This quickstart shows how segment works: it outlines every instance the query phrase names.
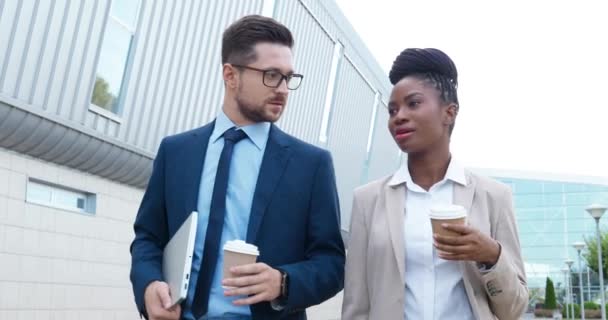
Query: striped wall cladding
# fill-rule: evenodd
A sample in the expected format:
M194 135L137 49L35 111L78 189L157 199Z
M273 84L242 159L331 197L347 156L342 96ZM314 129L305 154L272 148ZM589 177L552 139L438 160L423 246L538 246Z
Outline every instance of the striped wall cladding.
M89 110L98 57L110 6L110 0L71 1L67 0L38 0L9 1L1 0L0 5L0 90L0 96L15 99L30 107L94 130L102 135L113 137L152 153L163 136L199 126L213 118L221 103L222 89L220 57L221 34L227 25L242 15L261 12L262 1L204 1L192 0L174 1L168 0L142 1L124 83L124 102L117 117L109 117Z
M374 178L395 167L396 152L391 140L384 139L383 106L379 107L375 120L371 119L376 98L386 99L390 91L390 85L384 73L334 2L330 0L237 0L215 1L191 0L141 0L124 76L121 102L116 115L90 106L90 101L106 29L111 19L111 0L0 0L0 147L16 151L140 188L146 186L155 152L162 137L194 128L211 121L221 106L224 91L221 76L221 38L223 30L240 16L262 12L262 7L271 8L272 16L290 28L295 36L294 59L296 72L304 74L304 82L298 90L291 92L286 110L278 125L284 130L307 142L332 150L343 211L349 215L352 190L369 178ZM325 108L329 111L326 143L319 140ZM336 81L330 84L331 70L337 65ZM367 140L372 135L371 155L366 154Z
M349 59L345 58L341 63L337 79L336 94L330 122L330 128L328 136L328 148L333 156L339 195L341 200L342 222L342 227L348 227L351 208L352 191L361 184L366 155L366 150L370 124L375 98L375 91Z
M61 0L47 1L23 0L25 1L5 1L0 16L0 51L0 95L18 100L25 105L72 122L83 125L86 118L90 117L88 109L91 89L94 80L97 55L109 7L109 2L100 0L74 1ZM93 121L104 134L115 135L118 129L117 123L109 124L103 118Z
M388 129L388 121L389 117L388 113L387 104L382 100L379 105L378 112L375 121L375 126L368 165L367 180L377 179L392 173L396 171L400 163L401 153Z
M336 39L341 42L344 46L345 53L349 55L354 64L362 71L380 93L385 97L389 95L391 87L387 74L378 63L373 55L359 36L334 0L299 0L315 17L324 28L328 32ZM395 52L395 57L400 52ZM374 5L371 1L369 5ZM284 1L292 1L290 0L281 0Z
M134 107L126 111L124 116L128 125L120 133L119 138L127 143L139 146L146 150L155 150L162 137L203 125L213 119L221 106L223 93L223 85L221 74L221 38L223 30L237 18L246 14L259 13L262 7L262 1L200 1L196 0L184 1L153 1L142 13L142 25L135 51L134 64L125 105Z
M294 53L295 66L296 72L304 74L303 82L300 88L290 93L289 100L286 110L278 124L285 131L298 137L303 140L313 144L318 144L321 125L334 48L334 42L321 26L299 1L276 1L274 18L284 23L292 31L295 40Z

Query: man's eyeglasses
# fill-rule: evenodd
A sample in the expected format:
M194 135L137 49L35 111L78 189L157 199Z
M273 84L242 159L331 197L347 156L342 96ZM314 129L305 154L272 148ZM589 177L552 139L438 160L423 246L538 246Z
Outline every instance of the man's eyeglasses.
M283 80L285 79L287 86L288 90L296 90L300 85L304 76L300 74L295 74L285 75L275 69L271 69L265 70L247 66L241 65L231 64L238 68L242 68L257 71L263 73L263 84L268 87L273 88L278 88Z

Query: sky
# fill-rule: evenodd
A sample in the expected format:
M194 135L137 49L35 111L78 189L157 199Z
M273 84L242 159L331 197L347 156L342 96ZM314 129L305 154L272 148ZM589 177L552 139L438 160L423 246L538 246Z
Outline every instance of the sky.
M467 166L474 167L608 177L608 6L605 1L519 0L501 1L373 0L335 0L386 73L396 57L404 49L410 47L434 47L446 52L454 61L459 71L459 92L460 110L451 144L453 156Z

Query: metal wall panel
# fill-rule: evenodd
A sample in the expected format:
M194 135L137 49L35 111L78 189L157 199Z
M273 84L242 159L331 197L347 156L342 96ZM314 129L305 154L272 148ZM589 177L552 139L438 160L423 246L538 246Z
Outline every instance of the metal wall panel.
M26 40L29 34L28 30L33 21L32 16L36 14L37 8L36 3L28 1L23 2L19 1L10 3L3 9L6 10L2 17L3 20L6 19L7 23L0 23L0 25L4 25L9 28L1 30L8 30L11 38L8 40L6 53L2 62L3 67L0 77L0 92L7 92L11 97L15 95L16 84L19 77L20 66L22 65L22 57L27 46Z
M374 137L373 135L372 142L371 155L369 160L367 176L367 180L374 180L395 172L400 162L400 151L395 142L388 129L388 119L389 117L386 104L383 100L379 106L378 113L376 119Z
M264 1L142 0L125 77L121 109L117 116L89 110L98 60L110 9L110 0L71 1L67 0L34 0L12 1L0 0L0 102L5 104L4 113L0 114L0 143L5 147L133 185L144 186L148 177L152 156L163 136L197 127L212 120L221 106L223 94L220 59L221 35L226 26L242 15L261 12ZM287 110L278 125L286 131L310 143L325 146L333 152L344 214L349 214L352 190L368 177L376 178L395 166L396 151L385 128L384 109L380 106L372 138L371 154L366 165L366 149L375 92L386 98L391 88L384 73L334 2L322 0L276 0L273 16L291 29L295 38L294 54L296 71L305 75L301 89L291 92ZM335 45L338 41L343 47L333 98L327 92ZM329 118L329 136L327 144L320 143L319 137L325 101L333 101Z
M50 8L48 13L47 30L45 41L42 45L37 74L32 83L32 94L29 100L24 102L37 108L44 110L48 109L49 96L52 85L55 81L55 77L60 50L63 44L65 35L65 16L68 14L70 6L67 0L53 1L54 5Z
M224 29L240 16L261 11L262 1L238 1L234 0L218 2L196 1L167 1L152 2L141 13L142 25L138 37L134 55L133 68L128 84L122 123L118 137L122 140L149 151L155 150L160 140L164 136L203 125L213 119L222 102L223 86L221 75L221 37Z
M9 30L0 37L0 49L3 54L0 58L1 73L0 80L0 94L17 100L34 109L43 110L82 125L84 116L87 112L91 90L90 80L95 71L95 58L106 15L98 13L108 12L109 1L95 0L71 2L66 0L50 1L35 1L9 1L4 5L0 22L4 30Z
M163 136L204 124L214 117L220 105L223 91L221 77L220 56L221 34L227 25L242 15L261 12L262 1L172 1L166 0L142 1L137 31L132 46L131 58L123 85L125 97L122 109L116 117L89 111L90 97L94 82L98 58L110 6L110 0L69 1L65 0L49 1L2 1L0 20L1 30L8 30L0 33L0 95L16 99L32 108L43 110L96 131L105 136L115 137L143 149L153 151Z
M31 155L36 158L54 162L120 182L141 188L146 185L152 169L152 156L141 152L134 152L119 142L112 141L96 136L92 130L80 130L68 124L54 121L61 118L54 119L44 116L42 112L30 112L21 106L17 107L12 105L19 105L20 101L10 101L11 105L0 101L0 147Z
M342 228L349 227L352 201L352 191L361 184L361 179L365 162L368 136L370 124L375 98L375 92L349 59L345 58L340 67L337 79L337 85L328 138L328 148L332 153L336 174L342 214Z
M75 80L73 73L78 71L76 65L75 67L72 60L78 60L82 55L75 54L75 52L81 52L81 48L76 47L77 43L81 44L85 41L79 41L79 37L83 37L82 33L89 21L81 19L83 14L87 14L89 19L93 17L91 15L92 9L89 8L89 12L85 13L84 9L86 5L85 2L67 2L64 11L57 15L53 15L53 19L59 19L61 22L59 38L54 52L44 50L42 54L52 56L52 60L45 59L42 61L52 64L51 69L51 73L44 83L37 84L45 90L43 104L32 104L37 108L44 108L48 113L59 115L66 119L73 120L69 118L71 110L74 106L69 105L70 97L75 91L65 92L69 88L74 89L74 84L78 85L83 83ZM68 81L72 82L68 87Z
M289 133L298 137L303 140L313 144L319 144L319 136L333 55L334 47L334 42L329 35L325 33L319 24L302 5L300 1L283 0L276 2L274 18L286 25L293 32L295 43L294 49L295 71L304 75L303 83L299 89L290 93L289 102L285 112L278 123L279 127Z
M344 44L345 53L349 55L351 59L358 69L362 71L374 87L383 96L388 96L391 86L386 73L380 66L373 55L359 36L348 20L334 1L326 0L298 0L302 3L313 13L323 27L335 38ZM396 51L395 55L399 54Z
M41 56L41 51L44 40L46 38L48 15L54 2L48 1L44 1L41 3L35 3L31 16L32 20L30 22L25 39L26 44L23 52L25 56L22 58L18 67L18 74L14 86L13 95L20 98L29 100L33 86L32 83L35 79L36 69L38 66L37 62ZM10 92L10 89L5 90Z

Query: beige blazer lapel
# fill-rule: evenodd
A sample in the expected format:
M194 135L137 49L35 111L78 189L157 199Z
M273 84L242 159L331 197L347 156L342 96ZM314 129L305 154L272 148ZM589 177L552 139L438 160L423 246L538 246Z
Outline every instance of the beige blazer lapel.
M466 210L469 216L472 214L472 207L475 191L475 181L467 171L466 176L467 182L466 186L454 182L453 199L454 204L463 206ZM474 290L471 285L471 280L468 273L465 269L465 264L469 262L460 261L460 266L463 277L463 281L471 307L476 319L480 319L479 312L479 306L477 305L477 301Z
M460 205L464 207L470 215L471 211L474 195L475 187L475 181L468 172L465 173L467 182L466 187L458 183L454 183L453 198L454 204Z
M390 236L398 266L402 284L405 284L405 253L404 234L403 227L404 229L405 198L406 194L405 189L405 184L401 184L394 186L386 186L386 197L385 199Z

